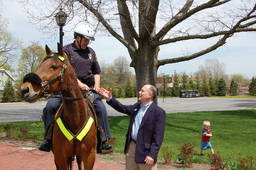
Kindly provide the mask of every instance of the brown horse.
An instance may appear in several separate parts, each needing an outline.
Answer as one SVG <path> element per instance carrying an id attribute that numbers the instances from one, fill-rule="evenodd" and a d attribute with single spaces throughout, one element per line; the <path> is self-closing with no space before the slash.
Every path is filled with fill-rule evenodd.
<path id="1" fill-rule="evenodd" d="M 58 43 L 58 53 L 53 53 L 46 44 L 46 51 L 47 55 L 35 73 L 30 73 L 24 77 L 24 83 L 21 87 L 22 98 L 27 102 L 34 103 L 40 98 L 45 96 L 47 94 L 61 92 L 63 106 L 56 118 L 60 117 L 67 130 L 71 132 L 68 140 L 67 131 L 63 133 L 60 125 L 55 120 L 52 139 L 52 150 L 57 170 L 63 170 L 72 169 L 72 158 L 76 157 L 79 170 L 82 169 L 82 161 L 85 170 L 92 170 L 95 161 L 96 131 L 95 123 L 91 123 L 88 130 L 87 128 L 88 133 L 84 137 L 76 138 L 76 134 L 79 136 L 81 130 L 84 134 L 83 128 L 88 120 L 92 120 L 93 116 L 91 108 L 88 106 L 78 85 L 76 75 L 66 55 L 63 51 L 61 46 Z"/>

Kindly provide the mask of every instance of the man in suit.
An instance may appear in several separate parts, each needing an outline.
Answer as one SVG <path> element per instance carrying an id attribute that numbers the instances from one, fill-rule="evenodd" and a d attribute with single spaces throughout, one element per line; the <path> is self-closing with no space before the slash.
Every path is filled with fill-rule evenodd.
<path id="1" fill-rule="evenodd" d="M 141 89 L 139 93 L 139 101 L 133 105 L 124 105 L 122 104 L 112 96 L 112 90 L 109 91 L 103 88 L 100 89 L 98 93 L 102 95 L 107 99 L 107 103 L 111 106 L 116 110 L 120 112 L 124 113 L 130 116 L 130 121 L 127 134 L 126 135 L 126 142 L 124 152 L 126 155 L 126 170 L 157 170 L 157 156 L 163 140 L 164 134 L 166 114 L 164 110 L 158 106 L 153 102 L 157 94 L 156 88 L 152 85 L 144 85 Z"/>

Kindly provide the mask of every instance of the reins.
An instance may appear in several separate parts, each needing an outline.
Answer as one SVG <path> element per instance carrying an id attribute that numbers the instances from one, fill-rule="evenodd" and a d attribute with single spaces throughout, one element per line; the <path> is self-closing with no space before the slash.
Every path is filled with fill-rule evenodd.
<path id="1" fill-rule="evenodd" d="M 45 94 L 47 95 L 43 97 L 50 98 L 58 98 L 70 100 L 81 100 L 84 98 L 79 98 L 69 97 L 65 97 L 57 95 L 51 94 Z"/>

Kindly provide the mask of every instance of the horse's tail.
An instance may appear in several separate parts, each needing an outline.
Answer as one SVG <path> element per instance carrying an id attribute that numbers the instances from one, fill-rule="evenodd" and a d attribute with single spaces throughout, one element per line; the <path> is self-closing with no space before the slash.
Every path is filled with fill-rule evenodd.
<path id="1" fill-rule="evenodd" d="M 72 170 L 72 166 L 73 158 L 71 157 L 69 157 L 67 161 L 69 170 Z"/>

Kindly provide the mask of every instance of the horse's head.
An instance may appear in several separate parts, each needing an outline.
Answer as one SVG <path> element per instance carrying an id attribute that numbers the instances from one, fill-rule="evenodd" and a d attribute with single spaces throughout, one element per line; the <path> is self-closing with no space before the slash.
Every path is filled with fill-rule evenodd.
<path id="1" fill-rule="evenodd" d="M 26 101 L 31 103 L 35 102 L 46 94 L 51 93 L 56 93 L 60 92 L 62 80 L 66 66 L 66 60 L 67 58 L 60 45 L 59 43 L 58 45 L 58 53 L 54 53 L 50 50 L 48 46 L 45 47 L 47 55 L 44 59 L 35 73 L 30 73 L 25 76 L 23 80 L 23 84 L 24 83 L 21 87 L 21 91 L 22 99 Z"/>

